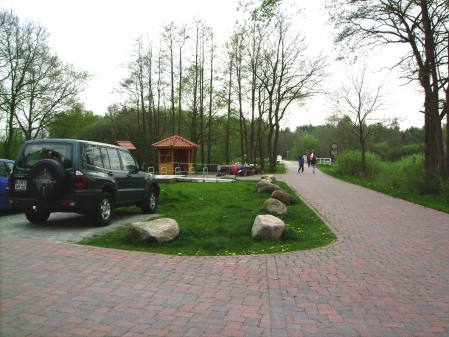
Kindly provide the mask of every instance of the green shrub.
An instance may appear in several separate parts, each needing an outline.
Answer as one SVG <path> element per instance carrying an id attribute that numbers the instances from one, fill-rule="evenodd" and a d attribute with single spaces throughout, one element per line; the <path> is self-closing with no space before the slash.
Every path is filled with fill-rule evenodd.
<path id="1" fill-rule="evenodd" d="M 440 191 L 441 196 L 445 202 L 449 202 L 449 182 L 445 182 L 443 183 L 442 183 Z"/>
<path id="2" fill-rule="evenodd" d="M 416 161 L 413 161 L 413 156 L 408 156 L 402 158 L 398 166 L 400 174 L 398 179 L 399 183 L 399 187 L 408 192 L 417 194 L 421 194 L 425 190 L 424 171 L 424 161 L 422 156 L 416 157 Z"/>
<path id="3" fill-rule="evenodd" d="M 349 151 L 344 151 L 339 154 L 335 167 L 335 173 L 355 177 L 360 177 L 364 176 L 362 169 L 362 154 L 360 150 L 353 150 Z M 366 169 L 365 176 L 373 178 L 377 176 L 381 169 L 382 165 L 381 160 L 379 156 L 370 152 L 365 152 L 366 165 Z"/>
<path id="4" fill-rule="evenodd" d="M 402 146 L 401 151 L 401 156 L 403 157 L 407 157 L 411 158 L 411 157 L 413 154 L 422 153 L 423 149 L 423 146 L 420 144 L 409 144 L 411 145 L 406 145 Z"/>

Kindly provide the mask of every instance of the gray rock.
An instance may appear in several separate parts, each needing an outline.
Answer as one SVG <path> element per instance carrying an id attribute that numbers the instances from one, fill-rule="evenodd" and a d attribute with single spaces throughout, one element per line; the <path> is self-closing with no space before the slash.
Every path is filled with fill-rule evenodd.
<path id="1" fill-rule="evenodd" d="M 276 190 L 280 190 L 282 189 L 278 186 L 270 182 L 265 180 L 260 180 L 256 185 L 256 189 L 258 193 L 271 193 Z"/>
<path id="2" fill-rule="evenodd" d="M 282 190 L 276 190 L 272 192 L 271 197 L 280 201 L 284 203 L 291 203 L 292 201 L 292 196 L 288 193 Z"/>
<path id="3" fill-rule="evenodd" d="M 274 175 L 262 175 L 261 178 L 261 180 L 267 180 L 271 182 L 276 182 L 276 179 Z"/>
<path id="4" fill-rule="evenodd" d="M 285 225 L 283 221 L 276 217 L 272 215 L 258 215 L 255 219 L 252 229 L 252 237 L 259 236 L 260 238 L 268 240 L 279 239 L 282 235 L 285 229 Z"/>
<path id="5" fill-rule="evenodd" d="M 286 206 L 280 201 L 276 199 L 271 198 L 267 200 L 266 200 L 263 205 L 263 210 L 270 213 L 277 215 L 284 215 L 288 214 L 288 210 Z"/>
<path id="6" fill-rule="evenodd" d="M 143 241 L 153 242 L 156 241 L 160 243 L 167 242 L 174 240 L 179 234 L 179 225 L 175 220 L 167 218 L 162 218 L 151 221 L 141 222 L 137 222 L 130 225 L 128 229 L 128 235 L 135 238 L 139 238 Z"/>

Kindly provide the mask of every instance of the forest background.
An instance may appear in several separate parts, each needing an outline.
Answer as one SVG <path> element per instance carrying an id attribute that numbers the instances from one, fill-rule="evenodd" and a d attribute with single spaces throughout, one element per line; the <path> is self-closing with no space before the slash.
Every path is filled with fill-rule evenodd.
<path id="1" fill-rule="evenodd" d="M 255 163 L 273 172 L 278 154 L 288 159 L 296 158 L 308 149 L 314 149 L 319 157 L 332 157 L 331 144 L 337 143 L 340 151 L 360 148 L 363 137 L 365 150 L 379 154 L 382 160 L 395 161 L 403 156 L 424 153 L 424 129 L 412 127 L 406 130 L 399 130 L 399 121 L 392 116 L 386 119 L 378 117 L 361 121 L 366 130 L 375 130 L 365 140 L 363 132 L 347 132 L 356 126 L 349 116 L 336 113 L 322 126 L 303 125 L 293 130 L 281 127 L 292 105 L 302 105 L 307 99 L 320 92 L 328 71 L 328 63 L 324 55 L 310 53 L 303 37 L 291 29 L 291 17 L 279 11 L 269 23 L 252 18 L 236 24 L 232 34 L 224 45 L 216 45 L 213 30 L 198 19 L 189 25 L 168 24 L 161 30 L 159 41 L 153 42 L 143 35 L 135 39 L 131 60 L 122 66 L 128 73 L 117 86 L 116 91 L 124 100 L 109 107 L 107 114 L 101 116 L 85 109 L 77 98 L 92 77 L 87 73 L 61 61 L 48 45 L 48 33 L 42 25 L 28 21 L 22 22 L 13 11 L 3 10 L 1 16 L 2 49 L 1 53 L 2 89 L 1 115 L 3 124 L 1 156 L 13 158 L 24 140 L 44 137 L 79 138 L 112 143 L 116 140 L 130 140 L 137 148 L 137 159 L 153 166 L 157 165 L 157 153 L 150 145 L 175 133 L 199 144 L 194 161 L 203 164 L 227 164 L 232 162 Z M 368 96 L 375 97 L 381 86 L 365 89 Z M 377 111 L 370 111 L 370 118 Z"/>

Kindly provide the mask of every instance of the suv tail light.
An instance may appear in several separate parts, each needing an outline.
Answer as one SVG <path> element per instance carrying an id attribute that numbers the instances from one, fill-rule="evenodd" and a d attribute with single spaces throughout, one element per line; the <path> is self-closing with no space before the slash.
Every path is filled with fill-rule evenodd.
<path id="1" fill-rule="evenodd" d="M 12 190 L 12 189 L 14 185 L 13 180 L 13 176 L 11 172 L 8 176 L 8 188 Z"/>
<path id="2" fill-rule="evenodd" d="M 80 171 L 75 171 L 75 190 L 84 190 L 88 189 L 88 179 L 86 175 L 85 175 Z"/>

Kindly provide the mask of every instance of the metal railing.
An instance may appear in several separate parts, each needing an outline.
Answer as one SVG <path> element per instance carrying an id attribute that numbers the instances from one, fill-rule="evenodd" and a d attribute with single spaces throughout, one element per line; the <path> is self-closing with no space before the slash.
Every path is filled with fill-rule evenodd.
<path id="1" fill-rule="evenodd" d="M 323 164 L 331 166 L 332 164 L 332 159 L 330 158 L 315 158 L 317 159 L 317 163 L 319 164 Z"/>
<path id="2" fill-rule="evenodd" d="M 159 175 L 183 175 L 194 176 L 198 174 L 200 176 L 207 177 L 211 172 L 215 172 L 214 175 L 218 175 L 220 171 L 222 165 L 218 164 L 210 164 L 192 163 L 170 162 L 166 164 L 171 164 L 175 166 L 173 170 L 169 170 L 165 167 L 159 168 Z M 154 174 L 154 167 L 149 167 L 148 172 Z M 187 166 L 189 167 L 187 171 L 183 171 L 181 165 L 185 167 Z M 194 167 L 202 167 L 202 171 L 196 171 Z"/>

